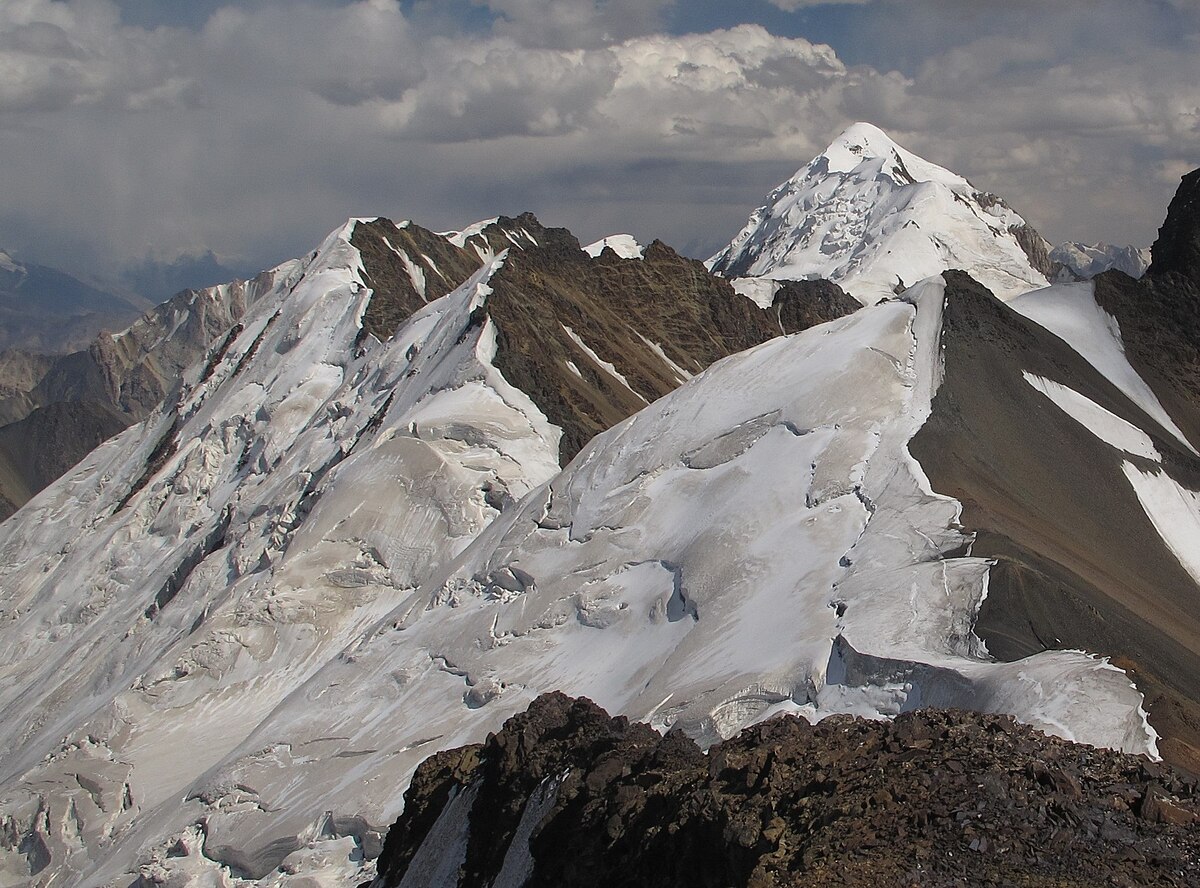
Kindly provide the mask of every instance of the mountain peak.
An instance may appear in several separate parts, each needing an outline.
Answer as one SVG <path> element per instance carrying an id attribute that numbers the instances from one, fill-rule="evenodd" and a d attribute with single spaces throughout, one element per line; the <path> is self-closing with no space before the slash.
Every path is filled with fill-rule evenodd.
<path id="1" fill-rule="evenodd" d="M 890 158 L 898 152 L 899 146 L 881 129 L 869 123 L 858 122 L 851 125 L 836 138 L 820 156 L 826 159 L 829 172 L 849 172 L 865 161 L 878 158 Z"/>
<path id="2" fill-rule="evenodd" d="M 971 187 L 966 179 L 905 149 L 880 128 L 866 122 L 857 122 L 848 127 L 806 168 L 797 173 L 797 178 L 815 173 L 851 175 L 859 179 L 870 179 L 882 174 L 898 185 L 911 185 L 926 182 L 936 182 L 955 187 Z"/>
<path id="3" fill-rule="evenodd" d="M 776 188 L 725 250 L 708 260 L 710 269 L 727 277 L 760 277 L 779 280 L 829 279 L 866 304 L 876 302 L 915 282 L 953 268 L 963 268 L 1004 299 L 1048 285 L 1047 244 L 999 197 L 976 189 L 966 179 L 904 149 L 879 128 L 867 123 L 855 123 L 788 181 Z"/>

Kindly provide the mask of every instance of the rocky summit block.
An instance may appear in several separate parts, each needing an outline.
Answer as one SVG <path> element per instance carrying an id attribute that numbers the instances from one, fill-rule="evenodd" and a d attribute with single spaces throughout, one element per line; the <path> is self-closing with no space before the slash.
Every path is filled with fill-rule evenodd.
<path id="1" fill-rule="evenodd" d="M 1168 209 L 1168 215 L 1159 232 L 1159 236 L 1152 249 L 1152 263 L 1148 273 L 1161 276 L 1172 272 L 1181 274 L 1200 285 L 1200 168 L 1185 175 Z"/>
<path id="2" fill-rule="evenodd" d="M 1200 885 L 1200 801 L 1195 780 L 1143 758 L 1054 739 L 1004 717 L 930 708 L 903 714 L 890 723 L 836 716 L 815 724 L 785 716 L 755 726 L 704 753 L 678 731 L 661 736 L 645 725 L 610 717 L 592 702 L 555 693 L 542 696 L 483 743 L 440 753 L 420 766 L 406 796 L 405 812 L 388 833 L 374 888 L 415 885 L 433 871 L 456 885 L 604 886 L 991 886 Z"/>

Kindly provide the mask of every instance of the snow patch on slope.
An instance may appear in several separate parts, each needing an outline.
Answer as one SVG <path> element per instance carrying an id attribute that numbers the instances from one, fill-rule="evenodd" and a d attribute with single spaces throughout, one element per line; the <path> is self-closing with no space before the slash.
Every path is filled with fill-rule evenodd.
<path id="1" fill-rule="evenodd" d="M 585 342 L 572 328 L 563 323 L 562 328 L 567 335 L 594 364 L 601 368 L 625 388 L 645 403 L 646 399 L 632 388 L 626 377 L 619 372 L 612 363 L 604 360 L 593 350 Z"/>
<path id="2" fill-rule="evenodd" d="M 738 294 L 748 298 L 761 308 L 768 309 L 773 305 L 774 299 L 782 285 L 779 281 L 766 278 L 736 278 L 731 281 L 732 288 Z"/>
<path id="3" fill-rule="evenodd" d="M 1023 378 L 1034 388 L 1043 394 L 1081 425 L 1101 440 L 1125 452 L 1158 462 L 1162 459 L 1152 440 L 1145 432 L 1074 390 L 1046 378 L 1023 372 Z"/>
<path id="4" fill-rule="evenodd" d="M 1096 302 L 1093 283 L 1086 282 L 1058 285 L 1030 292 L 1010 302 L 1011 307 L 1063 340 L 1168 433 L 1194 454 L 1200 455 L 1164 409 L 1153 391 L 1127 360 L 1117 320 Z"/>
<path id="5" fill-rule="evenodd" d="M 624 234 L 617 234 L 608 236 L 584 247 L 584 251 L 593 258 L 598 257 L 606 247 L 611 249 L 622 259 L 644 259 L 644 248 L 632 235 Z"/>
<path id="6" fill-rule="evenodd" d="M 1200 584 L 1200 493 L 1183 487 L 1162 470 L 1145 470 L 1125 461 L 1121 468 L 1134 489 L 1143 508 L 1158 532 L 1190 576 Z"/>

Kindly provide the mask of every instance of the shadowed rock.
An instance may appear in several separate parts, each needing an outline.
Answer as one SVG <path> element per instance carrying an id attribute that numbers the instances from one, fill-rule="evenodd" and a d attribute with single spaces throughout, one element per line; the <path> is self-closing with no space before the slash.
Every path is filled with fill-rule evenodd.
<path id="1" fill-rule="evenodd" d="M 923 709 L 884 723 L 834 716 L 815 726 L 790 716 L 754 726 L 705 753 L 679 732 L 661 736 L 645 726 L 609 716 L 592 702 L 549 693 L 478 745 L 440 753 L 421 765 L 405 798 L 405 812 L 387 835 L 374 888 L 418 885 L 417 869 L 440 872 L 446 885 L 475 886 L 797 886 L 1002 885 L 1193 884 L 1200 875 L 1200 807 L 1195 781 L 1147 760 L 1049 738 L 1006 717 Z"/>

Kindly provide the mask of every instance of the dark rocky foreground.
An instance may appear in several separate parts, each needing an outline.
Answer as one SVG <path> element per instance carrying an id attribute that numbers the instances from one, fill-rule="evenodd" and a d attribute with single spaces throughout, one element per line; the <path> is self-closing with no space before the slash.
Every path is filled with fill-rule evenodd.
<path id="1" fill-rule="evenodd" d="M 924 709 L 881 723 L 836 716 L 814 726 L 790 716 L 759 724 L 705 753 L 679 732 L 662 737 L 647 726 L 612 717 L 589 701 L 549 693 L 483 743 L 439 753 L 420 766 L 406 795 L 405 812 L 388 833 L 374 888 L 404 885 L 515 886 L 1003 886 L 1200 885 L 1200 803 L 1195 780 L 1145 759 L 1050 738 L 1007 717 Z"/>

